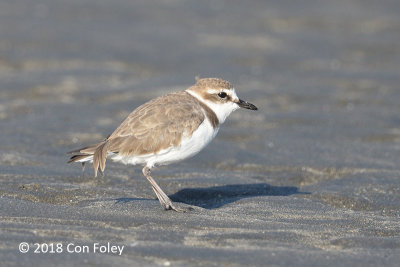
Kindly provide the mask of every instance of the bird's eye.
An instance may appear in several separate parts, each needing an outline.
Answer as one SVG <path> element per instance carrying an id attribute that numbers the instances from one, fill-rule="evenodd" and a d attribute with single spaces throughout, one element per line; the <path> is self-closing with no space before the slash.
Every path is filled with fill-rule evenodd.
<path id="1" fill-rule="evenodd" d="M 221 98 L 224 98 L 228 95 L 224 92 L 220 92 L 219 94 L 218 92 L 218 96 Z"/>

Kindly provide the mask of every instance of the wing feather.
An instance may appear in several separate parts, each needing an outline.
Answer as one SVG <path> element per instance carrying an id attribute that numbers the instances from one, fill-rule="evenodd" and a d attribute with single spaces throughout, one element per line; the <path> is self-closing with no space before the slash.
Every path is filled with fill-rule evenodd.
<path id="1" fill-rule="evenodd" d="M 152 100 L 135 109 L 109 137 L 106 141 L 108 151 L 125 155 L 137 155 L 153 153 L 170 147 L 179 145 L 180 141 L 185 136 L 190 136 L 204 120 L 205 116 L 200 105 L 196 99 L 186 92 L 177 92 L 161 97 Z"/>

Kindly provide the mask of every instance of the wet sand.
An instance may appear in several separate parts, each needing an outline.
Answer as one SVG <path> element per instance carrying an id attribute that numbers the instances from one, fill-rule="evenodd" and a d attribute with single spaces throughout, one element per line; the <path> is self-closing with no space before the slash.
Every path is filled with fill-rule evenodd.
<path id="1" fill-rule="evenodd" d="M 165 1 L 156 2 L 138 1 L 19 0 L 0 2 L 0 257 L 2 266 L 86 265 L 235 266 L 243 265 L 302 266 L 346 265 L 351 266 L 397 266 L 400 261 L 400 89 L 400 34 L 400 4 L 396 1 L 305 1 L 295 4 L 291 1 L 268 3 L 264 1 L 211 1 L 207 2 Z M 178 206 L 192 206 L 194 210 L 184 214 L 162 210 L 150 186 L 141 173 L 141 168 L 108 162 L 104 177 L 95 178 L 89 165 L 83 175 L 79 164 L 67 164 L 67 151 L 96 142 L 111 133 L 131 110 L 151 98 L 185 88 L 195 82 L 195 76 L 225 78 L 234 84 L 239 96 L 259 106 L 258 113 L 240 109 L 230 116 L 211 145 L 190 160 L 153 170 L 154 178 Z M 35 253 L 36 244 L 61 244 L 61 253 Z M 122 254 L 94 251 L 94 244 L 124 247 Z M 27 242 L 30 250 L 24 254 L 19 251 L 20 242 Z M 88 253 L 74 251 L 88 246 Z"/>

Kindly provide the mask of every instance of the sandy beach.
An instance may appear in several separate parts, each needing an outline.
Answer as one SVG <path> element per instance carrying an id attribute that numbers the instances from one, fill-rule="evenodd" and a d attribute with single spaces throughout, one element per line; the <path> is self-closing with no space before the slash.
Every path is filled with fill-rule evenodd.
<path id="1" fill-rule="evenodd" d="M 398 266 L 400 261 L 400 15 L 400 2 L 396 1 L 281 1 L 193 1 L 18 0 L 0 2 L 0 266 L 335 266 Z M 132 110 L 149 99 L 186 88 L 195 82 L 196 77 L 220 77 L 233 83 L 239 96 L 257 106 L 260 111 L 237 110 L 226 120 L 213 142 L 195 157 L 179 163 L 154 169 L 152 173 L 157 182 L 178 206 L 194 208 L 185 214 L 163 210 L 139 167 L 108 162 L 104 176 L 94 178 L 91 165 L 82 173 L 80 164 L 68 164 L 66 152 L 99 141 L 111 133 Z"/>

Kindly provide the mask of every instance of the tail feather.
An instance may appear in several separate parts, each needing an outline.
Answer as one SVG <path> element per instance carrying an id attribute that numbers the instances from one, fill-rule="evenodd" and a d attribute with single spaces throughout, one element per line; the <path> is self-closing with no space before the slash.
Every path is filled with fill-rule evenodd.
<path id="1" fill-rule="evenodd" d="M 68 154 L 72 154 L 72 155 L 68 163 L 75 162 L 80 162 L 84 163 L 84 162 L 93 160 L 93 165 L 95 177 L 97 177 L 97 174 L 99 167 L 101 172 L 104 172 L 106 159 L 107 155 L 107 142 L 105 141 L 94 145 L 85 147 L 80 149 L 68 152 Z"/>
<path id="2" fill-rule="evenodd" d="M 76 162 L 85 162 L 91 160 L 92 156 L 93 155 L 83 155 L 79 154 L 77 155 L 73 155 L 67 163 Z"/>
<path id="3" fill-rule="evenodd" d="M 93 155 L 95 152 L 98 146 L 105 142 L 102 142 L 97 144 L 88 146 L 75 150 L 67 152 L 67 154 L 89 154 Z"/>
<path id="4" fill-rule="evenodd" d="M 94 169 L 95 177 L 97 176 L 97 172 L 99 168 L 102 173 L 104 172 L 106 159 L 107 155 L 107 142 L 103 142 L 105 143 L 100 144 L 96 149 L 93 156 L 93 165 Z"/>

